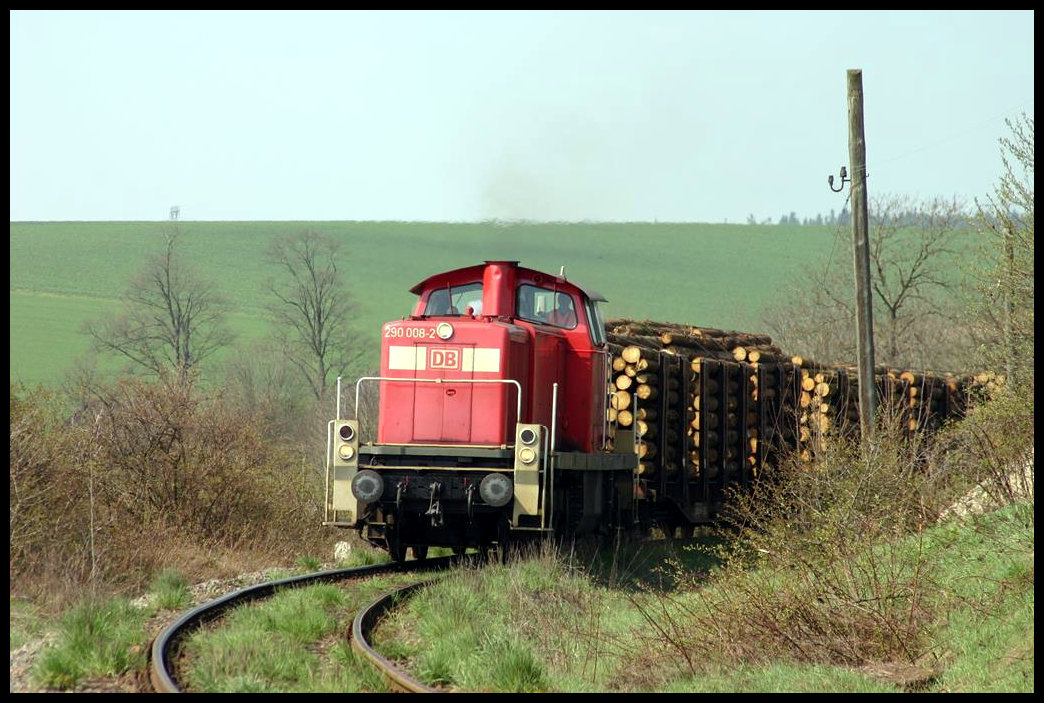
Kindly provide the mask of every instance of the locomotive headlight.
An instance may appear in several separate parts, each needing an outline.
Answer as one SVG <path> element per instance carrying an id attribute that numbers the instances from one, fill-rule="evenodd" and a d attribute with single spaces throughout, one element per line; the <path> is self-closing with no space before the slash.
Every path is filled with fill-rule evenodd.
<path id="1" fill-rule="evenodd" d="M 532 464 L 536 458 L 536 453 L 534 449 L 530 447 L 524 447 L 519 450 L 518 457 L 525 464 Z"/>
<path id="2" fill-rule="evenodd" d="M 351 490 L 355 497 L 360 501 L 370 503 L 379 500 L 384 490 L 384 483 L 382 478 L 377 472 L 367 469 L 361 471 L 352 478 L 351 485 Z"/>
<path id="3" fill-rule="evenodd" d="M 343 441 L 349 442 L 352 441 L 355 436 L 355 430 L 350 424 L 346 424 L 341 426 L 338 430 L 339 435 Z"/>
<path id="4" fill-rule="evenodd" d="M 537 439 L 537 433 L 533 429 L 529 428 L 525 428 L 520 431 L 519 437 L 523 444 L 530 445 L 534 443 Z"/>
<path id="5" fill-rule="evenodd" d="M 440 322 L 435 329 L 436 335 L 443 340 L 447 340 L 452 337 L 454 330 L 452 325 L 447 322 Z"/>
<path id="6" fill-rule="evenodd" d="M 513 485 L 511 479 L 504 474 L 496 473 L 492 473 L 485 476 L 482 480 L 479 486 L 479 492 L 480 496 L 485 503 L 493 507 L 500 507 L 506 505 L 511 499 L 513 495 Z"/>
<path id="7" fill-rule="evenodd" d="M 341 459 L 345 461 L 349 461 L 355 456 L 355 452 L 354 448 L 350 445 L 345 444 L 338 447 L 338 454 Z"/>

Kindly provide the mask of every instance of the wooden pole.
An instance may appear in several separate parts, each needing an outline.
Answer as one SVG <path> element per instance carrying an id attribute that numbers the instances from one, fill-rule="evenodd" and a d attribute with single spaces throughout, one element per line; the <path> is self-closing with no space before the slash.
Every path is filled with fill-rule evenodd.
<path id="1" fill-rule="evenodd" d="M 874 378 L 874 357 L 872 299 L 869 258 L 867 192 L 866 187 L 866 151 L 864 127 L 862 73 L 861 69 L 850 69 L 847 73 L 849 120 L 849 148 L 850 152 L 852 215 L 857 302 L 856 310 L 860 416 L 862 437 L 866 439 L 872 436 L 875 423 L 876 401 Z"/>

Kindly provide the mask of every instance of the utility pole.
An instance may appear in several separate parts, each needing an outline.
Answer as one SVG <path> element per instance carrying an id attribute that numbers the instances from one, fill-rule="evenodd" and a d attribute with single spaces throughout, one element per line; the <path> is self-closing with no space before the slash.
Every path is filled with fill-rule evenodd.
<path id="1" fill-rule="evenodd" d="M 872 436 L 875 423 L 876 405 L 876 390 L 874 380 L 874 356 L 872 300 L 869 257 L 867 195 L 866 184 L 866 152 L 864 128 L 862 73 L 861 69 L 849 69 L 847 73 L 847 94 L 849 113 L 849 150 L 850 154 L 852 215 L 857 302 L 856 311 L 860 417 L 862 438 L 866 440 Z"/>

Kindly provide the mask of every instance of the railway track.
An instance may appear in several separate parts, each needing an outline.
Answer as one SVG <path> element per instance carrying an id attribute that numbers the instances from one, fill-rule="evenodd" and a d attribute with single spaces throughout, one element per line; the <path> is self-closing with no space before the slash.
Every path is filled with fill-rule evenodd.
<path id="1" fill-rule="evenodd" d="M 418 588 L 424 586 L 426 582 L 418 582 L 390 592 L 379 597 L 358 612 L 354 620 L 352 630 L 352 646 L 355 651 L 366 659 L 381 672 L 394 688 L 400 691 L 418 693 L 432 693 L 441 692 L 440 690 L 426 685 L 410 676 L 397 667 L 389 660 L 375 650 L 370 642 L 370 635 L 383 615 L 401 599 Z"/>
<path id="2" fill-rule="evenodd" d="M 215 621 L 232 608 L 248 603 L 263 600 L 287 588 L 295 588 L 322 583 L 345 581 L 395 572 L 415 572 L 442 570 L 456 562 L 458 557 L 439 557 L 419 561 L 399 562 L 320 572 L 268 582 L 245 588 L 204 604 L 185 613 L 153 640 L 150 650 L 149 678 L 154 691 L 162 693 L 177 693 L 185 691 L 179 678 L 177 662 L 181 645 L 186 637 L 208 623 Z M 373 601 L 356 613 L 352 629 L 352 647 L 382 673 L 392 686 L 400 691 L 419 692 L 434 692 L 438 691 L 412 678 L 375 650 L 369 640 L 371 633 L 384 614 L 403 596 L 427 582 L 421 581 L 387 593 Z"/>

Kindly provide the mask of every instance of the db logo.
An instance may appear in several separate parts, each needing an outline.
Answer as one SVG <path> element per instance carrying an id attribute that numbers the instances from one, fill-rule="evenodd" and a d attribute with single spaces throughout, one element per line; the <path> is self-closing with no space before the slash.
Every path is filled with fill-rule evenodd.
<path id="1" fill-rule="evenodd" d="M 461 363 L 461 349 L 437 348 L 431 348 L 429 352 L 428 367 L 434 369 L 460 369 Z"/>

